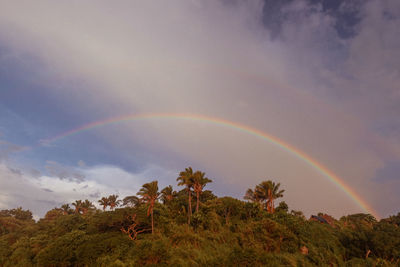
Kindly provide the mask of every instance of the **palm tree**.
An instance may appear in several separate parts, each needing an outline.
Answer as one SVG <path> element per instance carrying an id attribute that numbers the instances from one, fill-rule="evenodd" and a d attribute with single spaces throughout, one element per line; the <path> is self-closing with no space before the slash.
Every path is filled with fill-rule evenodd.
<path id="1" fill-rule="evenodd" d="M 252 189 L 248 189 L 246 192 L 245 196 L 244 197 L 245 200 L 248 200 L 255 203 L 259 203 L 261 202 L 257 195 Z"/>
<path id="2" fill-rule="evenodd" d="M 118 199 L 118 195 L 110 195 L 108 198 L 109 205 L 111 210 L 112 210 L 117 206 L 119 205 L 121 201 L 120 200 L 116 200 Z"/>
<path id="3" fill-rule="evenodd" d="M 93 209 L 94 208 L 95 208 L 92 202 L 86 199 L 84 202 L 82 202 L 81 208 L 83 216 L 84 214 L 85 216 L 88 212 L 88 211 Z"/>
<path id="4" fill-rule="evenodd" d="M 270 211 L 270 204 L 269 202 L 270 198 L 269 198 L 271 190 L 271 182 L 269 181 L 264 181 L 255 186 L 254 194 L 257 199 L 259 199 L 260 203 L 263 203 L 264 207 L 266 208 L 269 213 Z"/>
<path id="5" fill-rule="evenodd" d="M 274 213 L 275 211 L 275 209 L 274 200 L 278 198 L 283 197 L 283 194 L 285 190 L 279 190 L 280 184 L 280 183 L 275 184 L 274 182 L 271 182 L 272 184 L 271 190 L 270 201 L 271 212 Z"/>
<path id="6" fill-rule="evenodd" d="M 198 212 L 199 208 L 199 202 L 200 194 L 202 193 L 203 189 L 206 185 L 208 183 L 212 182 L 212 180 L 211 180 L 206 177 L 205 178 L 205 173 L 200 171 L 196 171 L 193 176 L 192 179 L 193 186 L 193 190 L 196 194 L 197 201 L 196 204 L 196 213 Z"/>
<path id="7" fill-rule="evenodd" d="M 191 201 L 192 194 L 191 189 L 193 185 L 192 183 L 193 171 L 191 167 L 187 167 L 189 168 L 185 168 L 185 171 L 180 172 L 179 177 L 175 180 L 179 181 L 178 186 L 186 186 L 186 190 L 188 194 L 188 224 L 190 224 L 190 220 L 192 212 Z"/>
<path id="8" fill-rule="evenodd" d="M 69 204 L 63 204 L 60 209 L 61 209 L 61 210 L 63 214 L 64 215 L 68 215 L 71 211 Z"/>
<path id="9" fill-rule="evenodd" d="M 161 190 L 161 199 L 163 202 L 165 204 L 172 200 L 174 196 L 176 193 L 177 192 L 173 191 L 173 187 L 170 185 Z"/>
<path id="10" fill-rule="evenodd" d="M 141 203 L 141 199 L 139 197 L 135 196 L 128 196 L 123 199 L 123 203 L 122 205 L 126 206 L 135 207 L 139 206 Z"/>
<path id="11" fill-rule="evenodd" d="M 105 210 L 110 203 L 109 204 L 109 199 L 105 197 L 103 197 L 99 200 L 98 201 L 101 206 L 103 206 L 103 211 L 105 211 Z"/>
<path id="12" fill-rule="evenodd" d="M 158 191 L 158 182 L 156 181 L 152 181 L 152 182 L 144 184 L 137 194 L 141 196 L 142 196 L 142 200 L 148 204 L 149 204 L 149 207 L 147 212 L 147 216 L 151 215 L 152 229 L 152 235 L 154 232 L 154 225 L 153 212 L 155 203 L 159 197 L 160 193 Z"/>
<path id="13" fill-rule="evenodd" d="M 263 204 L 269 213 L 274 213 L 275 209 L 274 200 L 283 196 L 283 192 L 286 190 L 279 190 L 280 184 L 280 183 L 275 184 L 275 182 L 270 181 L 272 180 L 268 180 L 262 182 L 256 186 L 254 190 L 250 189 L 247 190 L 244 199 L 251 201 L 255 203 Z"/>
<path id="14" fill-rule="evenodd" d="M 72 204 L 75 208 L 75 212 L 76 214 L 80 214 L 80 212 L 82 209 L 82 204 L 83 204 L 81 200 L 77 200 L 73 203 Z"/>
<path id="15" fill-rule="evenodd" d="M 275 182 L 268 180 L 269 181 L 264 181 L 257 185 L 255 189 L 255 193 L 256 197 L 257 197 L 263 201 L 266 201 L 265 206 L 266 204 L 266 208 L 269 213 L 274 213 L 275 209 L 274 200 L 278 198 L 283 197 L 283 192 L 286 190 L 280 190 L 279 191 L 280 183 L 275 184 Z"/>
<path id="16" fill-rule="evenodd" d="M 257 194 L 256 190 L 253 190 L 249 188 L 246 192 L 246 193 L 244 197 L 245 200 L 249 200 L 250 201 L 257 204 L 261 210 L 262 209 L 263 209 L 262 201 L 263 201 L 259 195 L 260 194 Z"/>

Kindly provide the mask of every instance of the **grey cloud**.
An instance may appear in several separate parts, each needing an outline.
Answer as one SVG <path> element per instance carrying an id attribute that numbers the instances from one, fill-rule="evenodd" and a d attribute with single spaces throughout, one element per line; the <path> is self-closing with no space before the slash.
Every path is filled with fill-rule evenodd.
<path id="1" fill-rule="evenodd" d="M 71 203 L 75 200 L 88 198 L 95 202 L 101 194 L 108 195 L 118 191 L 118 186 L 122 187 L 119 190 L 125 195 L 130 195 L 129 188 L 125 185 L 117 185 L 113 186 L 99 182 L 91 181 L 85 181 L 80 183 L 66 179 L 61 180 L 57 177 L 39 176 L 41 177 L 33 177 L 28 174 L 13 172 L 5 163 L 0 163 L 0 209 L 8 209 L 21 206 L 32 211 L 37 218 L 43 216 L 47 211 L 64 203 Z M 108 175 L 114 172 L 118 174 L 124 173 L 129 181 L 130 187 L 138 188 L 138 185 L 134 185 L 135 182 L 134 175 L 125 172 L 115 167 L 109 167 L 107 168 L 88 168 L 87 171 L 98 176 Z M 74 189 L 83 183 L 88 183 L 79 190 Z"/>
<path id="2" fill-rule="evenodd" d="M 49 207 L 51 206 L 54 207 L 58 206 L 62 204 L 62 202 L 53 201 L 49 200 L 41 199 L 36 199 L 33 201 L 44 204 Z"/>
<path id="3" fill-rule="evenodd" d="M 89 194 L 89 197 L 94 198 L 99 198 L 101 194 L 100 192 L 97 192 Z"/>
<path id="4" fill-rule="evenodd" d="M 45 188 L 43 188 L 44 191 L 49 192 L 53 192 L 55 191 Z"/>
<path id="5" fill-rule="evenodd" d="M 38 170 L 34 169 L 30 169 L 28 172 L 31 176 L 36 178 L 40 176 L 41 176 L 41 172 Z"/>
<path id="6" fill-rule="evenodd" d="M 76 170 L 72 167 L 67 167 L 69 166 L 62 165 L 54 161 L 47 161 L 45 167 L 50 174 L 51 176 L 55 176 L 61 179 L 62 180 L 66 179 L 67 180 L 75 180 L 80 182 L 84 181 L 85 177 L 85 175 Z"/>
<path id="7" fill-rule="evenodd" d="M 47 208 L 47 206 L 42 204 L 38 204 L 35 200 L 38 196 L 42 196 L 44 199 L 48 199 L 49 197 L 46 192 L 45 192 L 37 186 L 36 186 L 28 179 L 22 175 L 16 173 L 11 171 L 6 165 L 0 163 L 0 208 L 5 209 L 13 208 L 19 206 L 23 206 L 24 208 L 32 210 L 36 215 L 38 214 L 43 215 Z"/>
<path id="8" fill-rule="evenodd" d="M 13 173 L 18 175 L 22 175 L 22 171 L 21 170 L 9 167 L 9 170 Z"/>
<path id="9" fill-rule="evenodd" d="M 356 32 L 356 27 L 362 18 L 360 12 L 366 1 L 359 0 L 347 1 L 349 0 L 327 1 L 313 0 L 305 1 L 285 0 L 279 1 L 269 0 L 265 0 L 263 10 L 263 23 L 270 31 L 272 39 L 279 38 L 285 24 L 295 16 L 299 19 L 305 16 L 308 16 L 314 13 L 322 13 L 332 17 L 333 27 L 340 38 L 350 38 L 355 36 Z M 304 6 L 308 6 L 307 13 L 291 12 L 289 6 L 297 5 L 301 2 Z"/>

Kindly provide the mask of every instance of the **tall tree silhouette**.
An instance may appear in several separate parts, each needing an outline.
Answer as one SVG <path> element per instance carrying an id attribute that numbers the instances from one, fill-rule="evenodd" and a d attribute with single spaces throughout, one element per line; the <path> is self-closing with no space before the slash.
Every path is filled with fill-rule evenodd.
<path id="1" fill-rule="evenodd" d="M 141 196 L 144 202 L 148 204 L 149 205 L 147 213 L 147 216 L 151 215 L 152 235 L 154 232 L 154 220 L 153 216 L 154 206 L 160 194 L 158 191 L 158 182 L 156 181 L 152 181 L 152 182 L 144 184 L 140 190 L 137 194 Z"/>
<path id="2" fill-rule="evenodd" d="M 278 198 L 283 196 L 283 194 L 284 190 L 279 190 L 280 184 L 280 183 L 275 184 L 275 182 L 270 181 L 272 180 L 262 181 L 259 185 L 258 184 L 255 188 L 254 192 L 255 196 L 263 202 L 266 208 L 269 213 L 274 213 L 275 209 L 274 200 Z"/>
<path id="3" fill-rule="evenodd" d="M 64 216 L 65 215 L 66 215 L 70 214 L 71 210 L 69 204 L 63 204 L 60 209 L 61 209 L 61 210 Z"/>
<path id="4" fill-rule="evenodd" d="M 189 168 L 185 168 L 185 171 L 180 172 L 178 179 L 177 177 L 178 185 L 179 186 L 183 186 L 187 187 L 185 188 L 188 194 L 188 224 L 190 224 L 190 221 L 192 213 L 192 193 L 191 189 L 193 185 L 193 171 L 191 167 L 187 167 Z"/>
<path id="5" fill-rule="evenodd" d="M 276 183 L 270 180 L 267 180 L 262 182 L 256 186 L 254 190 L 250 189 L 247 190 L 244 199 L 257 203 L 261 205 L 260 208 L 265 207 L 266 210 L 270 213 L 274 213 L 275 211 L 275 205 L 274 203 L 275 199 L 282 197 L 285 190 L 279 190 L 280 184 L 281 183 Z"/>
<path id="6" fill-rule="evenodd" d="M 177 192 L 173 191 L 173 187 L 170 185 L 161 190 L 161 199 L 163 202 L 165 204 L 172 200 L 174 196 L 176 193 Z"/>
<path id="7" fill-rule="evenodd" d="M 85 199 L 84 203 L 83 201 L 81 206 L 82 214 L 85 215 L 89 212 L 89 211 L 94 209 L 95 207 L 92 202 L 86 199 Z"/>
<path id="8" fill-rule="evenodd" d="M 109 207 L 109 199 L 105 197 L 102 197 L 99 201 L 98 199 L 98 203 L 103 207 L 103 210 L 104 212 L 107 207 L 108 205 Z"/>
<path id="9" fill-rule="evenodd" d="M 118 197 L 120 196 L 116 195 L 110 195 L 108 198 L 108 202 L 111 210 L 112 210 L 121 203 L 121 200 L 118 200 Z"/>
<path id="10" fill-rule="evenodd" d="M 75 208 L 75 212 L 76 214 L 80 214 L 81 210 L 82 210 L 82 206 L 83 202 L 81 200 L 77 200 L 73 203 L 72 204 Z"/>
<path id="11" fill-rule="evenodd" d="M 193 175 L 192 179 L 193 189 L 193 190 L 196 194 L 197 201 L 196 202 L 196 213 L 198 212 L 199 208 L 200 195 L 203 191 L 203 188 L 207 185 L 205 184 L 209 183 L 213 181 L 211 180 L 206 177 L 205 178 L 205 173 L 200 171 L 196 171 Z"/>
<path id="12" fill-rule="evenodd" d="M 268 195 L 270 210 L 271 214 L 275 212 L 275 199 L 282 197 L 285 190 L 278 188 L 280 187 L 280 183 L 277 183 L 270 181 L 270 190 Z"/>
<path id="13" fill-rule="evenodd" d="M 244 199 L 248 200 L 252 202 L 260 204 L 261 202 L 261 200 L 257 195 L 252 189 L 248 189 L 245 194 Z"/>
<path id="14" fill-rule="evenodd" d="M 139 206 L 142 202 L 140 198 L 136 196 L 132 195 L 134 196 L 128 196 L 123 199 L 123 203 L 122 205 L 131 207 L 135 207 Z"/>

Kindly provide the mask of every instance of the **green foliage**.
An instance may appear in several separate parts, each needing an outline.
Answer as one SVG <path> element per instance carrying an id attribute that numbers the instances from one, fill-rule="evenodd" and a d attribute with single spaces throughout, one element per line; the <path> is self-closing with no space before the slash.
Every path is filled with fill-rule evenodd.
<path id="1" fill-rule="evenodd" d="M 278 206 L 275 210 L 277 212 L 283 212 L 287 213 L 289 209 L 289 208 L 285 201 L 281 201 Z"/>
<path id="2" fill-rule="evenodd" d="M 388 259 L 400 259 L 400 235 L 399 226 L 384 221 L 378 223 L 374 225 L 373 230 L 370 235 L 370 244 L 373 255 L 379 258 Z"/>
<path id="3" fill-rule="evenodd" d="M 0 217 L 12 217 L 18 220 L 27 221 L 33 220 L 32 219 L 32 212 L 28 210 L 23 210 L 22 207 L 20 207 L 15 209 L 9 210 L 1 210 L 0 213 Z"/>
<path id="4" fill-rule="evenodd" d="M 248 200 L 252 202 L 260 204 L 262 208 L 263 207 L 270 213 L 274 213 L 275 211 L 275 207 L 274 200 L 278 198 L 283 197 L 283 192 L 286 190 L 280 190 L 280 183 L 276 183 L 270 180 L 266 180 L 268 181 L 262 181 L 260 184 L 256 185 L 255 189 L 254 190 L 250 189 L 247 190 L 244 199 Z"/>
<path id="5" fill-rule="evenodd" d="M 0 266 L 4 266 L 6 263 L 10 261 L 10 256 L 13 251 L 10 247 L 9 244 L 9 243 L 3 236 L 0 240 Z"/>
<path id="6" fill-rule="evenodd" d="M 188 224 L 189 205 L 197 205 L 197 195 L 191 190 L 193 186 L 192 182 L 184 179 L 194 174 L 191 168 L 187 168 L 177 180 L 186 188 L 176 193 L 171 186 L 164 188 L 161 193 L 162 203 L 158 202 L 159 194 L 157 181 L 145 184 L 139 192 L 140 197 L 130 196 L 124 199 L 124 208 L 118 208 L 118 195 L 103 198 L 100 203 L 109 205 L 109 197 L 116 205 L 109 209 L 95 209 L 91 201 L 74 201 L 72 210 L 67 204 L 49 211 L 37 223 L 32 218 L 32 213 L 21 208 L 0 211 L 0 266 L 211 266 L 399 266 L 400 258 L 400 214 L 378 221 L 370 214 L 353 214 L 337 220 L 325 214 L 317 214 L 330 220 L 328 224 L 306 219 L 301 211 L 289 211 L 288 205 L 283 201 L 274 209 L 270 206 L 264 209 L 266 203 L 282 193 L 278 184 L 262 183 L 257 190 L 261 190 L 261 185 L 265 185 L 264 191 L 266 200 L 246 202 L 230 197 L 217 197 L 209 190 L 203 191 L 199 189 L 199 210 L 193 213 Z M 123 231 L 130 228 L 138 234 L 133 238 Z M 275 189 L 271 190 L 268 197 L 268 185 L 274 185 Z M 154 234 L 150 233 L 154 222 Z"/>

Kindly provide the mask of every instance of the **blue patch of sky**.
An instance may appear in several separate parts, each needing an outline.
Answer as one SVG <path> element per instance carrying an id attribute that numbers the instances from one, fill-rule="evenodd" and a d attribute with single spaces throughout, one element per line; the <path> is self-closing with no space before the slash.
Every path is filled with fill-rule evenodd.
<path id="1" fill-rule="evenodd" d="M 15 114 L 8 119 L 11 121 L 18 117 L 21 124 L 24 120 L 26 125 L 20 125 L 21 128 L 26 127 L 35 128 L 41 136 L 36 137 L 40 139 L 46 137 L 46 134 L 54 134 L 64 128 L 72 127 L 76 122 L 77 118 L 74 118 L 68 114 L 70 109 L 66 108 L 66 99 L 59 99 L 53 94 L 51 85 L 45 83 L 39 70 L 43 67 L 39 61 L 28 55 L 15 55 L 4 47 L 0 47 L 0 109 L 9 111 L 4 115 L 11 114 Z M 3 122 L 7 119 L 3 117 Z"/>
<path id="2" fill-rule="evenodd" d="M 279 1 L 269 0 L 264 0 L 263 15 L 262 19 L 264 24 L 267 29 L 269 29 L 271 36 L 272 39 L 275 39 L 280 34 L 283 22 L 287 20 L 287 14 L 283 13 L 282 10 L 283 7 L 293 2 L 293 0 L 283 0 Z"/>
<path id="3" fill-rule="evenodd" d="M 309 0 L 313 4 L 321 4 L 322 6 L 323 12 L 327 13 L 336 18 L 335 28 L 339 36 L 344 39 L 353 37 L 356 33 L 356 25 L 361 21 L 361 17 L 360 13 L 362 5 L 365 4 L 365 1 L 355 0 L 334 0 L 336 1 L 328 0 Z"/>
<path id="4" fill-rule="evenodd" d="M 92 90 L 83 90 L 87 87 L 92 86 L 81 77 L 61 78 L 55 77 L 56 74 L 38 58 L 29 54 L 19 54 L 6 46 L 2 45 L 2 41 L 0 37 L 0 107 L 4 110 L 8 110 L 38 128 L 42 129 L 42 135 L 38 136 L 38 140 L 52 137 L 58 134 L 88 123 L 121 114 L 113 114 L 115 109 L 112 108 L 119 104 L 109 101 L 106 108 L 102 103 L 96 102 L 96 98 L 92 94 Z"/>
<path id="5" fill-rule="evenodd" d="M 361 20 L 360 12 L 363 2 L 358 0 L 309 0 L 308 3 L 312 5 L 318 5 L 322 7 L 322 12 L 330 15 L 336 19 L 334 27 L 339 37 L 346 39 L 355 36 L 356 32 L 356 26 Z M 281 9 L 297 0 L 282 0 L 278 1 L 274 0 L 264 0 L 263 17 L 263 23 L 270 31 L 272 40 L 273 39 L 277 38 L 281 32 L 283 23 L 288 19 L 288 14 L 283 12 Z"/>
<path id="6" fill-rule="evenodd" d="M 79 92 L 75 87 L 83 85 L 78 81 L 73 81 L 68 85 L 63 82 L 64 90 L 54 90 L 54 86 L 57 86 L 57 80 L 52 77 L 51 81 L 45 78 L 47 74 L 43 64 L 37 59 L 30 55 L 19 55 L 0 43 L 0 132 L 3 140 L 19 145 L 32 147 L 32 149 L 10 155 L 17 161 L 23 162 L 35 168 L 42 170 L 46 160 L 53 160 L 71 166 L 76 166 L 79 160 L 84 160 L 88 165 L 107 164 L 122 166 L 129 170 L 135 171 L 145 164 L 141 159 L 146 148 L 133 145 L 125 145 L 124 151 L 118 151 L 99 136 L 96 135 L 96 130 L 86 132 L 60 140 L 49 146 L 38 146 L 40 140 L 50 138 L 62 133 L 93 121 L 106 118 L 101 106 L 90 106 L 81 105 L 83 99 L 90 96 L 84 94 L 84 89 L 80 95 L 68 94 L 69 91 Z M 74 90 L 69 90 L 68 86 L 74 86 Z"/>

